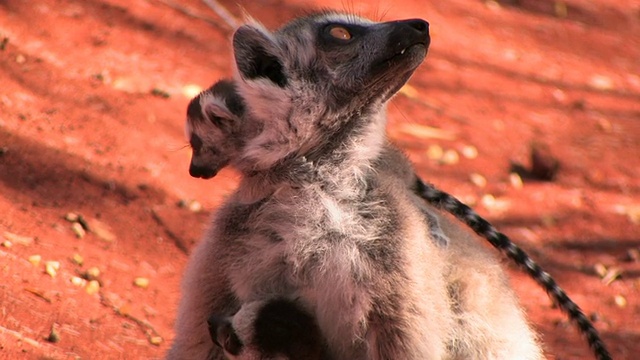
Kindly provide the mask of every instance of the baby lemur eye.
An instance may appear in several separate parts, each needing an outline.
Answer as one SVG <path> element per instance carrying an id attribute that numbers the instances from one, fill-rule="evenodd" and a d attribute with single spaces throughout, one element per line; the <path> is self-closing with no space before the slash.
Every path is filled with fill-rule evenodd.
<path id="1" fill-rule="evenodd" d="M 350 32 L 345 27 L 338 25 L 332 25 L 329 30 L 329 34 L 333 37 L 340 40 L 350 40 L 352 36 Z"/>

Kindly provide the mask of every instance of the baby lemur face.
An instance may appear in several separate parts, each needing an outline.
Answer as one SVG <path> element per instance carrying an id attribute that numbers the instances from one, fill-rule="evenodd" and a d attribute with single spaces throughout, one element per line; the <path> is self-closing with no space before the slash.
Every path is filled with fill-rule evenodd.
<path id="1" fill-rule="evenodd" d="M 192 156 L 189 171 L 191 176 L 207 179 L 214 176 L 233 159 L 237 157 L 247 136 L 239 136 L 243 128 L 242 117 L 246 111 L 244 102 L 235 89 L 234 83 L 228 80 L 221 80 L 190 101 L 187 110 L 187 119 L 185 131 L 192 150 Z"/>
<path id="2" fill-rule="evenodd" d="M 314 318 L 296 302 L 292 300 L 278 298 L 264 301 L 257 301 L 245 304 L 241 308 L 233 317 L 225 317 L 211 316 L 208 321 L 210 334 L 214 343 L 223 349 L 227 358 L 231 360 L 321 360 L 323 355 L 323 343 L 319 328 Z"/>

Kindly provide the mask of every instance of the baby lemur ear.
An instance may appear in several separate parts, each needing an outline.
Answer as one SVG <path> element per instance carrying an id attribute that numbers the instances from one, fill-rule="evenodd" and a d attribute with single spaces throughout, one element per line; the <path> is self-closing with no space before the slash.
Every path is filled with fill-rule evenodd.
<path id="1" fill-rule="evenodd" d="M 206 120 L 211 122 L 219 129 L 226 133 L 230 133 L 233 129 L 235 124 L 239 121 L 239 118 L 234 114 L 225 106 L 217 102 L 210 102 L 203 105 L 202 113 Z"/>
<path id="2" fill-rule="evenodd" d="M 284 72 L 283 66 L 278 45 L 266 34 L 261 30 L 255 27 L 249 25 L 245 25 L 237 29 L 233 37 L 233 45 L 235 58 L 239 73 L 244 80 L 251 80 L 261 78 L 267 79 L 274 83 L 281 88 L 287 86 L 287 78 Z"/>

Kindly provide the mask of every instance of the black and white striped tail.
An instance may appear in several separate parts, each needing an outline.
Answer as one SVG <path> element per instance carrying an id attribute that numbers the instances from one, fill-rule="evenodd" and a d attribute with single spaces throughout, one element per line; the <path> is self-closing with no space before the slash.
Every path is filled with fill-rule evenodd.
<path id="1" fill-rule="evenodd" d="M 575 302 L 573 302 L 551 276 L 546 272 L 504 234 L 498 231 L 486 220 L 479 216 L 476 212 L 453 196 L 434 187 L 429 184 L 425 184 L 419 177 L 416 181 L 417 191 L 420 196 L 435 207 L 447 211 L 466 224 L 480 236 L 486 239 L 496 248 L 511 259 L 527 273 L 546 291 L 549 296 L 559 307 L 577 326 L 579 330 L 586 338 L 597 360 L 611 360 L 612 358 L 594 326 Z"/>

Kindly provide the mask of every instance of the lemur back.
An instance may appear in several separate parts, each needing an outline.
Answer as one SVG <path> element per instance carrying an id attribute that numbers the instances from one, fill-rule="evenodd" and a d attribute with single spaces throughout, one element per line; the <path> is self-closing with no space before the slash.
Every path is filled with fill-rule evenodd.
<path id="1" fill-rule="evenodd" d="M 268 202 L 264 196 L 262 186 L 285 182 L 289 187 L 294 188 L 310 184 L 328 187 L 338 199 L 362 199 L 349 192 L 354 186 L 366 195 L 368 191 L 378 195 L 377 200 L 369 203 L 368 209 L 355 208 L 355 213 L 364 217 L 380 215 L 370 209 L 376 209 L 380 196 L 387 201 L 397 200 L 406 204 L 394 209 L 401 213 L 407 211 L 411 220 L 420 223 L 422 218 L 411 209 L 416 202 L 410 198 L 414 195 L 395 191 L 406 187 L 406 184 L 389 178 L 388 173 L 384 175 L 385 169 L 376 168 L 376 163 L 385 162 L 383 155 L 387 146 L 379 136 L 381 123 L 384 124 L 384 103 L 409 76 L 401 75 L 399 83 L 387 88 L 383 88 L 377 103 L 366 103 L 361 108 L 351 107 L 349 103 L 343 105 L 339 99 L 327 99 L 325 113 L 317 117 L 316 129 L 299 120 L 314 119 L 310 114 L 318 111 L 316 103 L 309 103 L 309 95 L 306 101 L 296 102 L 300 98 L 291 96 L 292 92 L 286 93 L 293 88 L 296 95 L 305 95 L 305 87 L 297 88 L 299 79 L 283 70 L 300 70 L 295 67 L 297 61 L 304 62 L 304 56 L 314 57 L 308 54 L 299 55 L 302 59 L 287 59 L 285 55 L 292 55 L 287 41 L 277 42 L 285 35 L 289 36 L 301 26 L 321 24 L 327 25 L 324 35 L 337 36 L 345 36 L 344 30 L 349 37 L 368 27 L 375 28 L 375 32 L 384 32 L 370 23 L 356 18 L 333 13 L 325 13 L 294 21 L 275 34 L 268 33 L 263 29 L 254 27 L 251 31 L 257 30 L 258 36 L 254 49 L 245 48 L 246 43 L 238 42 L 238 33 L 235 40 L 236 58 L 240 55 L 248 59 L 249 65 L 238 60 L 238 67 L 241 79 L 239 86 L 249 105 L 250 118 L 259 120 L 253 122 L 254 135 L 243 146 L 243 150 L 239 155 L 240 160 L 236 165 L 245 175 L 245 180 L 253 178 L 249 183 L 245 183 L 244 193 L 233 200 L 247 205 L 232 207 L 234 215 L 254 215 L 264 203 L 256 205 L 255 199 Z M 450 320 L 442 319 L 440 325 L 433 319 L 436 324 L 433 328 L 444 334 L 445 349 L 431 349 L 431 354 L 447 353 L 449 358 L 488 358 L 509 350 L 507 344 L 496 345 L 504 339 L 490 337 L 503 330 L 497 330 L 498 324 L 505 320 L 509 323 L 514 323 L 518 331 L 511 329 L 507 332 L 521 336 L 522 351 L 509 354 L 527 354 L 525 358 L 537 358 L 541 355 L 516 303 L 508 288 L 501 284 L 503 280 L 499 270 L 497 274 L 486 273 L 484 281 L 500 295 L 494 304 L 505 304 L 499 317 L 501 321 L 487 322 L 493 325 L 495 329 L 480 329 L 477 325 L 486 321 L 481 322 L 474 318 L 480 309 L 473 306 L 479 303 L 473 298 L 477 296 L 486 299 L 496 294 L 482 297 L 475 289 L 475 281 L 469 281 L 469 272 L 459 271 L 457 264 L 478 262 L 480 269 L 495 261 L 486 255 L 476 255 L 467 252 L 470 248 L 475 250 L 473 241 L 459 240 L 471 238 L 467 235 L 460 235 L 454 226 L 445 235 L 455 234 L 456 238 L 445 254 L 425 256 L 427 260 L 438 261 L 437 257 L 448 258 L 450 264 L 456 264 L 455 269 L 444 263 L 441 276 L 446 277 L 446 286 L 436 281 L 430 284 L 441 290 L 445 287 L 448 294 L 445 298 L 453 300 L 450 309 L 452 314 Z M 221 279 L 212 283 L 218 284 L 210 289 L 220 290 L 216 299 L 206 299 L 207 295 L 200 291 L 204 298 L 197 301 L 223 313 L 236 310 L 239 305 L 235 300 L 241 289 L 235 289 L 236 295 L 224 286 L 225 280 Z M 327 212 L 324 216 L 330 217 L 328 223 L 340 222 L 345 215 L 342 211 L 340 201 L 319 195 L 318 201 L 322 202 Z M 277 100 L 280 89 L 286 89 L 284 96 L 295 106 L 276 107 L 275 112 L 284 109 L 283 113 L 274 115 L 275 124 L 265 121 L 265 116 L 269 111 L 274 112 L 273 108 L 269 109 L 266 104 Z M 339 179 L 327 180 L 335 169 L 333 162 L 339 161 L 343 158 L 351 159 L 356 166 L 362 161 L 366 166 L 343 169 L 338 169 L 341 178 L 347 178 L 346 183 Z M 388 353 L 387 347 L 396 346 L 393 351 L 406 351 L 411 359 L 411 351 L 418 352 L 414 347 L 420 345 L 410 344 L 404 349 L 400 346 L 386 344 L 382 347 L 374 341 L 366 343 L 370 351 L 373 345 L 378 346 L 378 355 Z M 369 119 L 367 126 L 355 130 L 356 137 L 341 137 L 343 131 L 354 133 L 353 119 Z M 197 258 L 210 259 L 211 251 L 221 244 L 209 245 L 208 251 L 197 250 L 190 265 L 198 262 Z M 391 63 L 407 52 L 412 56 L 413 45 L 399 50 L 383 61 Z M 357 98 L 358 94 L 349 86 L 335 87 L 335 92 L 346 94 Z M 272 228 L 260 236 L 275 242 L 280 242 L 278 231 L 271 233 Z M 199 281 L 192 271 L 189 279 L 185 279 L 185 290 L 190 286 L 186 284 Z M 242 233 L 246 230 L 239 224 L 231 224 L 230 230 Z M 428 253 L 434 249 L 423 248 L 414 241 L 411 246 L 417 246 Z M 352 146 L 339 147 L 343 141 L 353 142 Z M 302 45 L 310 39 L 294 38 Z M 457 324 L 468 324 L 460 326 L 449 324 L 451 319 L 456 319 Z M 326 141 L 330 135 L 336 136 L 338 141 Z M 422 25 L 415 21 L 408 26 L 416 28 Z M 419 235 L 414 237 L 424 239 L 424 228 Z M 340 59 L 344 54 L 338 53 L 333 60 Z M 315 194 L 322 194 L 328 190 L 323 189 L 319 192 L 311 191 Z M 313 293 L 308 297 L 315 299 L 319 294 Z M 393 35 L 393 28 L 389 31 L 389 25 L 385 24 L 386 29 Z M 371 73 L 375 74 L 378 69 L 372 66 Z M 333 68 L 329 70 L 339 73 L 339 69 Z M 446 218 L 441 220 L 451 227 Z M 279 188 L 278 192 L 292 190 Z M 413 224 L 404 224 L 409 230 Z M 413 279 L 424 280 L 422 275 Z M 383 72 L 382 79 L 389 81 Z M 316 313 L 321 321 L 323 314 Z M 378 210 L 387 211 L 383 205 Z M 434 304 L 443 299 L 433 299 Z M 339 335 L 329 332 L 329 337 Z M 437 340 L 431 347 L 438 347 Z M 317 255 L 317 249 L 310 253 Z M 269 94 L 264 90 L 270 87 Z M 301 36 L 310 35 L 302 32 Z M 373 156 L 366 152 L 373 151 Z M 391 195 L 391 200 L 384 198 Z M 438 269 L 433 272 L 438 276 Z M 426 188 L 415 188 L 422 191 Z M 338 109 L 330 109 L 333 105 Z M 260 66 L 255 66 L 257 60 Z M 297 114 L 285 113 L 291 111 Z M 477 249 L 482 254 L 482 249 Z M 194 146 L 194 158 L 196 150 Z M 236 269 L 240 272 L 244 269 Z M 196 267 L 203 265 L 192 265 Z"/>

